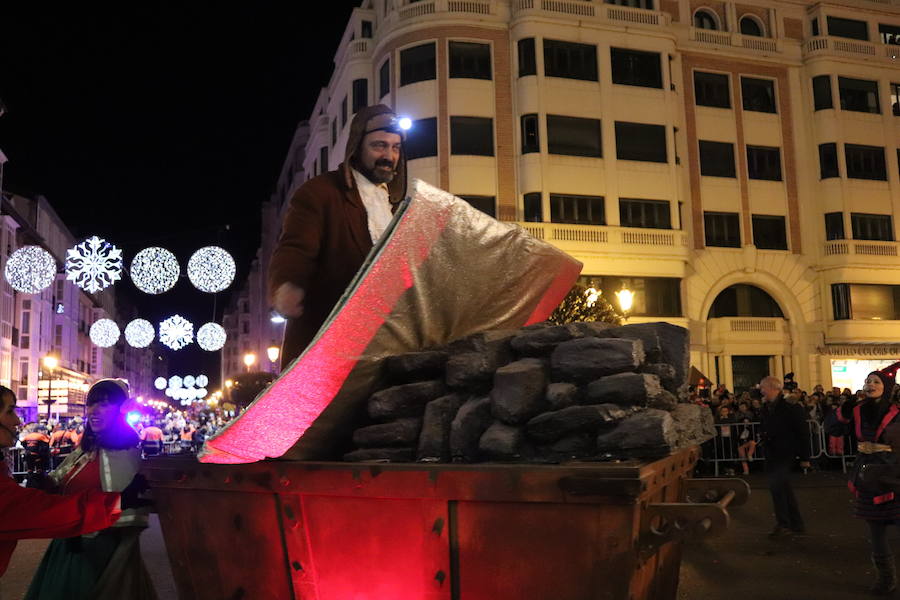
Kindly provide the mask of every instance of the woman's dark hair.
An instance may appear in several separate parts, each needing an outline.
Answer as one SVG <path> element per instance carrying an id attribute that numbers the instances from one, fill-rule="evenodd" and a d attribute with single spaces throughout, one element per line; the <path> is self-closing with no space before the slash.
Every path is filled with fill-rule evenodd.
<path id="1" fill-rule="evenodd" d="M 95 447 L 114 450 L 128 449 L 136 447 L 139 441 L 139 436 L 127 422 L 124 414 L 119 409 L 113 422 L 100 435 L 92 431 L 89 419 L 85 427 L 81 447 L 85 452 L 90 451 Z M 128 399 L 127 387 L 114 380 L 106 379 L 97 382 L 88 391 L 85 403 L 88 407 L 104 401 L 121 407 Z"/>
<path id="2" fill-rule="evenodd" d="M 2 402 L 4 397 L 8 394 L 13 400 L 14 405 L 16 401 L 16 396 L 12 390 L 4 386 L 0 385 L 0 407 L 2 407 Z"/>

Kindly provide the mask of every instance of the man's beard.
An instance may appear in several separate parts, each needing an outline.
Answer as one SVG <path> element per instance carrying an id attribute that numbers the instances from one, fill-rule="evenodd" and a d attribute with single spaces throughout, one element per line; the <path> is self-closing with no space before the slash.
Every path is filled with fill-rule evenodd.
<path id="1" fill-rule="evenodd" d="M 389 161 L 377 161 L 372 169 L 369 169 L 362 165 L 359 165 L 361 173 L 374 184 L 379 185 L 385 183 L 390 183 L 393 179 L 395 175 L 394 165 Z M 387 167 L 389 170 L 378 168 L 382 166 Z"/>

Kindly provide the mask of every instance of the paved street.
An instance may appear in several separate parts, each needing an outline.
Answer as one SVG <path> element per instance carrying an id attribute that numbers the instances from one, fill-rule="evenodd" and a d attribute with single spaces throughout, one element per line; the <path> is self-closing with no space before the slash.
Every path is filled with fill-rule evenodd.
<path id="1" fill-rule="evenodd" d="M 749 478 L 753 492 L 749 504 L 732 510 L 732 525 L 724 536 L 686 547 L 681 576 L 679 600 L 739 600 L 757 598 L 772 600 L 848 600 L 871 598 L 864 592 L 872 575 L 863 523 L 849 516 L 849 497 L 841 473 L 827 472 L 795 477 L 797 493 L 809 530 L 808 534 L 785 541 L 771 541 L 765 536 L 772 526 L 771 508 L 764 477 L 755 474 Z M 47 543 L 43 540 L 20 543 L 7 575 L 3 578 L 2 600 L 20 600 Z M 150 529 L 142 536 L 142 548 L 146 562 L 156 583 L 160 600 L 177 600 L 158 522 L 154 516 Z M 892 532 L 893 546 L 900 552 L 900 534 Z"/>

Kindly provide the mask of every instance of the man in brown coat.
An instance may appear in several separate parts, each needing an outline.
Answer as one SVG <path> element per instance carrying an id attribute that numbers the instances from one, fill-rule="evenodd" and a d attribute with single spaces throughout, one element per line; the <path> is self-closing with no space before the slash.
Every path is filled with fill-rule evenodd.
<path id="1" fill-rule="evenodd" d="M 406 160 L 402 150 L 403 132 L 395 115 L 388 106 L 378 105 L 360 109 L 351 122 L 344 161 L 337 169 L 308 180 L 294 194 L 285 215 L 280 239 L 274 251 L 268 273 L 270 300 L 275 310 L 287 319 L 281 355 L 282 370 L 296 359 L 309 344 L 363 263 L 366 256 L 389 222 L 394 208 L 406 194 Z"/>

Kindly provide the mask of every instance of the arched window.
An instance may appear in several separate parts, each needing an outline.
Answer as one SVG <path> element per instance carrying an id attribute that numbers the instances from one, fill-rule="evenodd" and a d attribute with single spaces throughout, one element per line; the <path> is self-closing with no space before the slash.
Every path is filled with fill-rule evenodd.
<path id="1" fill-rule="evenodd" d="M 694 27 L 701 29 L 713 30 L 717 30 L 719 29 L 717 17 L 709 9 L 698 9 L 694 15 Z"/>
<path id="2" fill-rule="evenodd" d="M 758 287 L 746 284 L 739 284 L 730 286 L 722 291 L 714 301 L 707 318 L 734 317 L 766 317 L 770 318 L 777 317 L 783 318 L 783 314 L 777 302 L 766 292 Z"/>
<path id="3" fill-rule="evenodd" d="M 760 37 L 764 37 L 763 27 L 757 19 L 751 16 L 745 16 L 740 19 L 740 30 L 741 34 L 746 35 Z"/>

